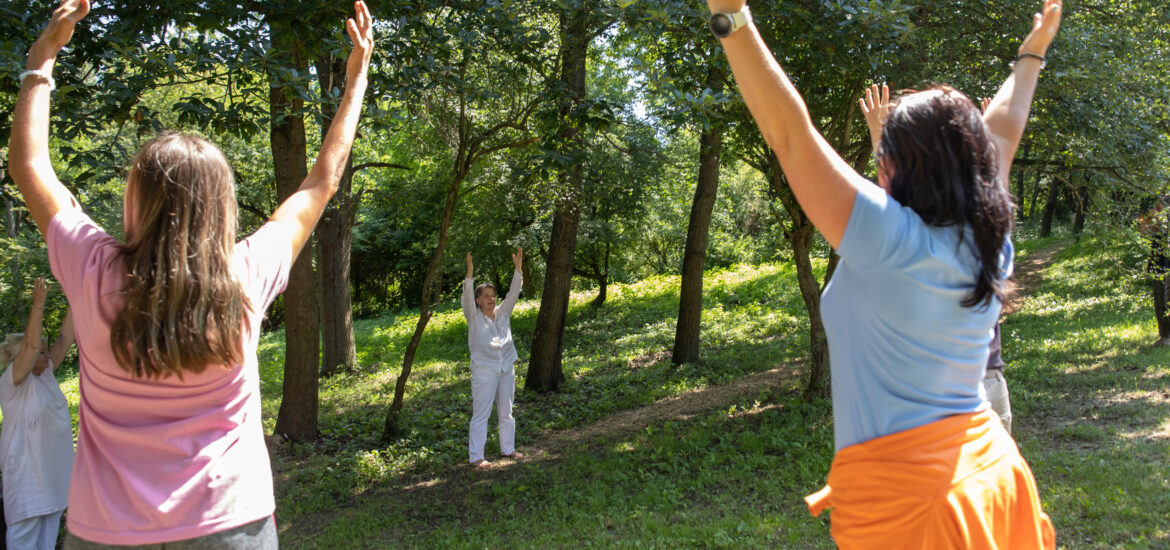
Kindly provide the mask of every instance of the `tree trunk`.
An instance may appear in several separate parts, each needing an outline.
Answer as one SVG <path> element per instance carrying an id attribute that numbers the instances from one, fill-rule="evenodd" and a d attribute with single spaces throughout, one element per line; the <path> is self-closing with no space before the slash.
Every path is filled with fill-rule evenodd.
<path id="1" fill-rule="evenodd" d="M 1043 214 L 1039 237 L 1046 237 L 1050 235 L 1054 216 L 1059 196 L 1060 185 L 1058 180 L 1053 178 L 1050 183 L 1049 193 Z"/>
<path id="2" fill-rule="evenodd" d="M 1090 195 L 1088 185 L 1091 179 L 1086 175 L 1084 184 L 1076 189 L 1073 194 L 1074 206 L 1073 204 L 1075 214 L 1072 231 L 1074 235 L 1080 235 L 1084 229 L 1087 213 L 1089 206 Z"/>
<path id="3" fill-rule="evenodd" d="M 7 235 L 9 239 L 15 240 L 19 234 L 19 220 L 16 215 L 15 205 L 12 199 L 6 197 L 4 209 L 4 216 L 6 224 Z M 20 290 L 24 288 L 24 283 L 21 274 L 19 260 L 15 255 L 9 264 L 12 288 Z M 17 318 L 23 318 L 26 312 L 23 300 L 18 300 L 16 305 L 17 309 Z M 0 169 L 0 179 L 3 179 L 4 171 Z"/>
<path id="4" fill-rule="evenodd" d="M 421 294 L 419 319 L 404 354 L 401 372 L 396 381 L 394 397 L 388 410 L 381 439 L 384 443 L 391 441 L 400 434 L 400 420 L 406 386 L 412 370 L 413 361 L 431 315 L 430 309 L 433 284 L 440 270 L 461 185 L 467 173 L 458 171 L 449 185 L 440 226 L 438 241 L 424 277 Z M 463 159 L 461 155 L 455 166 L 460 166 Z"/>
<path id="5" fill-rule="evenodd" d="M 1021 221 L 1024 219 L 1024 207 L 1023 203 L 1025 196 L 1025 173 L 1021 170 L 1017 170 L 1015 174 L 1016 182 L 1016 199 L 1018 202 L 1016 210 L 1016 218 Z M 1032 142 L 1027 142 L 1024 146 L 1020 159 L 1027 159 L 1032 147 Z"/>
<path id="6" fill-rule="evenodd" d="M 1036 212 L 1036 205 L 1037 205 L 1041 188 L 1040 184 L 1041 176 L 1040 172 L 1036 171 L 1033 178 L 1032 194 L 1031 199 L 1028 204 L 1028 211 L 1027 218 L 1032 219 Z"/>
<path id="7" fill-rule="evenodd" d="M 699 168 L 696 188 L 689 220 L 682 268 L 679 309 L 674 346 L 672 353 L 672 362 L 676 365 L 692 362 L 699 359 L 703 279 L 710 221 L 719 183 L 720 158 L 722 151 L 722 128 L 706 128 L 700 136 Z M 722 81 L 722 76 L 713 64 L 708 72 L 708 85 Z"/>
<path id="8" fill-rule="evenodd" d="M 319 323 L 312 255 L 303 251 L 293 265 L 284 298 L 286 355 L 282 399 L 277 418 L 275 432 L 295 441 L 314 440 L 318 434 L 318 385 Z M 282 202 L 297 190 L 307 175 L 306 161 L 307 155 L 302 102 L 289 84 L 270 86 L 270 139 L 278 201 Z M 270 23 L 273 40 L 272 51 L 289 57 L 290 63 L 300 71 L 306 69 L 296 40 L 281 23 Z"/>
<path id="9" fill-rule="evenodd" d="M 330 376 L 341 371 L 352 372 L 356 367 L 356 349 L 352 315 L 352 303 L 350 290 L 352 231 L 358 206 L 352 192 L 353 167 L 352 154 L 347 161 L 337 192 L 326 208 L 316 230 L 318 267 L 321 285 L 321 327 L 323 350 L 320 376 Z M 328 55 L 315 63 L 324 100 L 330 90 L 345 88 L 345 61 Z M 321 105 L 322 122 L 321 127 L 322 137 L 328 129 L 336 112 L 335 104 L 327 101 Z"/>
<path id="10" fill-rule="evenodd" d="M 791 226 L 784 231 L 792 246 L 798 285 L 809 316 L 809 327 L 811 360 L 809 378 L 802 397 L 806 400 L 829 397 L 831 388 L 827 340 L 820 314 L 820 299 L 823 286 L 817 282 L 810 256 L 816 229 L 803 211 L 785 182 L 778 162 L 774 156 L 769 157 L 770 170 L 769 177 L 772 189 L 779 197 L 791 221 Z M 836 266 L 836 258 L 834 254 L 826 271 L 825 284 L 829 281 Z"/>
<path id="11" fill-rule="evenodd" d="M 591 304 L 594 307 L 601 307 L 605 302 L 607 298 L 607 293 L 609 270 L 609 265 L 611 250 L 610 242 L 606 242 L 604 246 L 605 250 L 602 261 L 602 268 L 597 279 L 599 286 L 599 291 L 597 296 Z"/>
<path id="12" fill-rule="evenodd" d="M 564 378 L 561 361 L 564 329 L 567 317 L 573 265 L 580 214 L 578 202 L 583 190 L 583 176 L 581 162 L 561 170 L 560 185 L 562 192 L 555 211 L 550 241 L 542 299 L 534 333 L 526 385 L 527 389 L 543 392 L 557 391 Z M 559 17 L 560 35 L 561 80 L 566 86 L 570 97 L 563 99 L 559 110 L 564 128 L 559 135 L 560 144 L 567 153 L 580 153 L 583 149 L 583 137 L 578 127 L 570 119 L 573 109 L 584 100 L 586 63 L 590 37 L 585 20 L 588 14 L 582 6 L 562 10 Z"/>

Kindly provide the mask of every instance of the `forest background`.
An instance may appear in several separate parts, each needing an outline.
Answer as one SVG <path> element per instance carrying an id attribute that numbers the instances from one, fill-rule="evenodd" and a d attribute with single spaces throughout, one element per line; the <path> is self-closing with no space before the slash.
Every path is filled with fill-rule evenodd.
<path id="1" fill-rule="evenodd" d="M 669 345 L 621 348 L 645 363 L 704 370 L 714 354 L 760 352 L 729 345 L 711 308 L 712 274 L 782 268 L 799 316 L 765 326 L 803 334 L 775 344 L 801 358 L 800 394 L 809 403 L 828 396 L 827 354 L 819 314 L 819 294 L 836 260 L 796 204 L 774 159 L 741 102 L 701 3 L 669 0 L 372 1 L 377 41 L 367 105 L 346 178 L 293 272 L 288 290 L 268 314 L 265 362 L 279 375 L 266 379 L 266 427 L 310 456 L 326 456 L 353 445 L 382 456 L 374 465 L 405 471 L 427 452 L 418 436 L 434 413 L 411 408 L 411 399 L 427 396 L 430 359 L 463 337 L 449 317 L 462 280 L 464 252 L 475 255 L 478 278 L 506 287 L 512 247 L 526 248 L 524 306 L 536 311 L 517 328 L 524 398 L 573 394 L 589 371 L 564 366 L 591 323 L 614 323 L 637 303 L 609 304 L 610 289 L 649 282 L 669 297 L 670 320 L 625 328 L 662 333 Z M 58 64 L 52 135 L 56 170 L 90 215 L 115 236 L 120 235 L 125 167 L 138 145 L 165 128 L 197 133 L 221 145 L 235 169 L 243 235 L 255 229 L 298 184 L 341 95 L 347 1 L 253 2 L 209 0 L 157 6 L 138 2 L 97 2 Z M 1011 180 L 1020 225 L 1041 239 L 1063 224 L 1121 250 L 1118 276 L 1137 285 L 1145 275 L 1136 218 L 1170 187 L 1170 8 L 1163 1 L 1067 1 L 1065 22 L 1050 54 Z M 752 4 L 757 26 L 806 99 L 817 127 L 856 169 L 873 177 L 872 154 L 858 102 L 866 85 L 885 82 L 897 89 L 947 83 L 974 97 L 990 97 L 1002 82 L 1036 5 L 1019 1 L 782 0 Z M 21 330 L 33 277 L 49 274 L 44 246 L 11 179 L 0 169 L 4 232 L 0 237 L 0 331 Z M 48 1 L 5 0 L 0 15 L 0 144 L 6 143 L 24 55 L 54 6 Z M 323 391 L 364 377 L 378 381 L 353 402 L 321 408 Z M 363 331 L 394 338 L 377 354 L 360 351 Z M 49 326 L 58 324 L 66 306 L 59 292 L 50 300 Z M 624 364 L 601 346 L 589 351 L 594 362 Z M 329 420 L 357 408 L 364 419 L 354 423 Z M 588 293 L 589 312 L 574 305 Z M 544 418 L 538 423 L 554 429 L 560 420 Z"/>

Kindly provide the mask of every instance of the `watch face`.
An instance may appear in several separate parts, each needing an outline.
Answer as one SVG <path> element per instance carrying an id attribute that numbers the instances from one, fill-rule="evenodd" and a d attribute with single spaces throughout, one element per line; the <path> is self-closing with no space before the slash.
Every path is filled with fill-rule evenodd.
<path id="1" fill-rule="evenodd" d="M 726 14 L 721 13 L 717 13 L 712 15 L 709 21 L 709 26 L 711 30 L 717 37 L 724 38 L 731 34 L 733 23 L 730 17 Z"/>

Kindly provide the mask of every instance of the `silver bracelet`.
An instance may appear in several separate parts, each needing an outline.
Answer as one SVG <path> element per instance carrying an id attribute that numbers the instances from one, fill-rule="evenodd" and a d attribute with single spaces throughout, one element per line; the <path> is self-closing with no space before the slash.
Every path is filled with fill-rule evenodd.
<path id="1" fill-rule="evenodd" d="M 18 80 L 20 85 L 22 85 L 25 79 L 30 76 L 34 76 L 42 78 L 48 83 L 50 92 L 56 89 L 55 81 L 51 74 L 47 71 L 41 70 L 25 70 L 19 74 Z"/>
<path id="2" fill-rule="evenodd" d="M 1040 61 L 1042 70 L 1046 67 L 1046 57 L 1037 54 L 1031 53 L 1021 53 L 1008 64 L 1010 68 L 1014 69 L 1017 63 L 1022 59 L 1027 58 L 1031 58 Z"/>

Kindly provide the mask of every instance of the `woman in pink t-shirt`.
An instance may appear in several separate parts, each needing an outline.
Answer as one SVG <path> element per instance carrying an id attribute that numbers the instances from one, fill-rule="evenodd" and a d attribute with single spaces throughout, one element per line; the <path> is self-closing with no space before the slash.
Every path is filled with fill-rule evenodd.
<path id="1" fill-rule="evenodd" d="M 236 243 L 236 201 L 231 169 L 222 153 L 208 141 L 172 132 L 145 143 L 130 165 L 124 203 L 124 243 L 118 242 L 84 214 L 51 167 L 48 140 L 51 73 L 57 53 L 70 39 L 75 25 L 90 10 L 88 0 L 64 0 L 30 50 L 17 101 L 9 149 L 10 171 L 48 245 L 51 267 L 73 309 L 79 353 L 80 400 L 77 456 L 69 496 L 67 548 L 92 548 L 101 545 L 141 545 L 188 541 L 208 547 L 276 548 L 271 470 L 263 441 L 256 349 L 263 312 L 284 288 L 290 268 L 339 183 L 359 119 L 373 43 L 371 17 L 363 1 L 355 4 L 356 16 L 345 25 L 354 46 L 348 60 L 346 89 L 316 162 L 299 189 L 278 207 L 269 222 L 243 241 Z"/>

